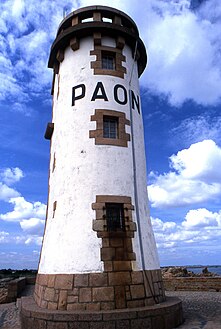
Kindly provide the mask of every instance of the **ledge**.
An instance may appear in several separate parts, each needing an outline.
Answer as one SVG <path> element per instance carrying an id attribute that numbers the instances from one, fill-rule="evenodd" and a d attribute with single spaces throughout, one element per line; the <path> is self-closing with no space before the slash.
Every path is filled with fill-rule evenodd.
<path id="1" fill-rule="evenodd" d="M 45 329 L 50 328 L 62 329 L 75 328 L 87 329 L 98 328 L 112 329 L 119 328 L 126 329 L 135 328 L 162 329 L 171 329 L 178 326 L 183 323 L 182 304 L 178 298 L 172 298 L 174 297 L 167 298 L 166 302 L 152 306 L 136 308 L 132 310 L 126 309 L 94 312 L 88 311 L 61 311 L 49 310 L 38 307 L 33 298 L 31 297 L 21 297 L 21 306 L 20 313 L 21 317 L 22 329 L 39 328 Z"/>

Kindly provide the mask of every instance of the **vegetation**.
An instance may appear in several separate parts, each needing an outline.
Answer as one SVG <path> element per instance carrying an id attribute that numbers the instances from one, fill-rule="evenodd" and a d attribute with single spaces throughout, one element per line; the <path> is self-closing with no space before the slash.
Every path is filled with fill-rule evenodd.
<path id="1" fill-rule="evenodd" d="M 10 269 L 1 269 L 0 272 L 0 279 L 9 278 L 16 278 L 26 276 L 24 277 L 36 276 L 37 272 L 37 270 L 21 269 L 23 270 L 13 270 L 9 268 Z"/>

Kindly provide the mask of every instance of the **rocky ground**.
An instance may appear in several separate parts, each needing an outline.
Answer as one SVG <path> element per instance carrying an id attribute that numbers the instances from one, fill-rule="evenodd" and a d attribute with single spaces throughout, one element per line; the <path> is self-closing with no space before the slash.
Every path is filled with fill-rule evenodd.
<path id="1" fill-rule="evenodd" d="M 221 292 L 211 292 L 177 291 L 171 291 L 165 293 L 169 296 L 179 297 L 182 301 L 184 315 L 185 321 L 183 325 L 179 326 L 179 329 L 221 329 Z"/>
<path id="2" fill-rule="evenodd" d="M 1 304 L 0 307 L 0 328 L 3 329 L 21 329 L 20 324 L 19 317 L 19 313 L 18 308 L 16 305 L 16 303 L 11 303 L 7 304 Z"/>
<path id="3" fill-rule="evenodd" d="M 186 267 L 181 267 L 176 266 L 172 267 L 167 267 L 161 268 L 161 270 L 163 278 L 182 277 L 214 277 L 218 275 L 214 273 L 209 271 L 207 267 L 203 268 L 201 273 L 197 273 L 197 274 L 191 271 L 188 271 Z"/>
<path id="4" fill-rule="evenodd" d="M 5 304 L 0 305 L 0 328 L 3 329 L 21 329 L 19 315 L 19 298 L 16 302 Z M 22 294 L 22 296 L 28 296 L 33 294 L 34 290 L 34 285 L 27 285 L 25 289 Z"/>

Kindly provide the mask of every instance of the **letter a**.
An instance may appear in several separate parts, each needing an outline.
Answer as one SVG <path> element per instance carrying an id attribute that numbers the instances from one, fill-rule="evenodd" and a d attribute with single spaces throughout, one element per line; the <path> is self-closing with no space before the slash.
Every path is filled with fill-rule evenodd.
<path id="1" fill-rule="evenodd" d="M 98 82 L 94 91 L 93 96 L 92 95 L 91 101 L 95 101 L 97 99 L 103 99 L 104 101 L 108 101 L 108 99 L 103 85 L 102 82 Z M 99 95 L 97 94 L 100 93 Z"/>

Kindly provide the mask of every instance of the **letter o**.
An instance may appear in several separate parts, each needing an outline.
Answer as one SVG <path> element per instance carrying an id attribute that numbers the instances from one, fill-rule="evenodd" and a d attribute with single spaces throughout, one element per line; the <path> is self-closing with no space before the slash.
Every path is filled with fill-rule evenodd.
<path id="1" fill-rule="evenodd" d="M 115 100 L 118 104 L 123 105 L 127 104 L 128 99 L 127 92 L 126 88 L 122 85 L 118 84 L 116 84 L 114 88 L 114 98 Z M 123 90 L 123 100 L 120 100 L 118 96 L 118 91 L 119 89 Z"/>

